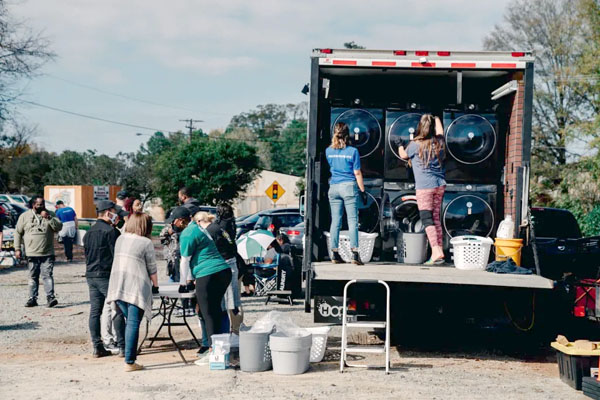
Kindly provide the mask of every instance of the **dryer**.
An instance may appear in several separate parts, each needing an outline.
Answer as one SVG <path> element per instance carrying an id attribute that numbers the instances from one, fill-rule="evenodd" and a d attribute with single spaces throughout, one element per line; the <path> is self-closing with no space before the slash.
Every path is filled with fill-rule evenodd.
<path id="1" fill-rule="evenodd" d="M 501 184 L 502 175 L 504 164 L 504 138 L 499 135 L 498 119 L 493 111 L 485 112 L 478 112 L 477 107 L 471 105 L 464 109 L 446 109 L 443 114 L 443 120 L 445 131 L 446 157 L 445 163 L 446 179 L 447 183 L 482 184 Z"/>
<path id="2" fill-rule="evenodd" d="M 408 162 L 401 158 L 398 153 L 398 148 L 401 143 L 406 147 L 413 138 L 420 119 L 424 112 L 419 110 L 414 104 L 413 107 L 408 107 L 405 109 L 386 109 L 386 115 L 384 173 L 384 178 L 386 181 L 407 182 L 414 182 L 414 176 L 412 170 L 408 165 Z"/>
<path id="3" fill-rule="evenodd" d="M 336 123 L 345 123 L 349 126 L 350 144 L 358 149 L 361 159 L 361 169 L 364 177 L 369 178 L 381 178 L 383 171 L 383 128 L 385 123 L 383 110 L 374 108 L 359 108 L 331 107 L 331 113 L 330 138 L 333 133 L 333 129 Z"/>
<path id="4" fill-rule="evenodd" d="M 398 241 L 401 240 L 403 233 L 422 232 L 424 228 L 421 222 L 415 195 L 415 187 L 414 183 L 406 182 L 386 182 L 384 184 L 384 188 L 382 200 L 379 231 L 382 242 L 382 251 L 385 258 L 390 259 L 395 259 L 395 251 Z"/>

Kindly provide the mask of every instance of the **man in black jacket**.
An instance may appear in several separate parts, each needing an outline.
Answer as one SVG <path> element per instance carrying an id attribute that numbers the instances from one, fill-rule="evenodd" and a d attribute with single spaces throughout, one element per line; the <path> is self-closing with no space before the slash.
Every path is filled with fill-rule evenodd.
<path id="1" fill-rule="evenodd" d="M 101 317 L 107 293 L 114 254 L 115 243 L 120 234 L 116 227 L 120 219 L 125 217 L 128 213 L 111 201 L 105 200 L 97 202 L 98 221 L 88 230 L 83 239 L 86 261 L 86 277 L 89 289 L 90 299 L 90 306 L 89 327 L 94 349 L 93 357 L 103 357 L 113 354 L 104 347 L 101 335 Z M 124 338 L 118 334 L 124 330 L 119 329 L 125 322 L 121 313 L 117 313 L 114 322 L 116 328 L 118 345 L 124 355 Z"/>

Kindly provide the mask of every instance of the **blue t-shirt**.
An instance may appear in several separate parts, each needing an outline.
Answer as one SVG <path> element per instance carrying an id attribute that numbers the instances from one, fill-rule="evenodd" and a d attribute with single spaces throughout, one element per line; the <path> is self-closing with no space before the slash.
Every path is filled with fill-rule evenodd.
<path id="1" fill-rule="evenodd" d="M 326 157 L 330 167 L 331 175 L 330 184 L 336 184 L 346 182 L 352 182 L 356 181 L 354 171 L 361 169 L 360 160 L 360 156 L 358 150 L 348 145 L 345 149 L 334 149 L 329 146 L 326 150 Z"/>
<path id="2" fill-rule="evenodd" d="M 425 166 L 418 153 L 419 151 L 419 144 L 413 141 L 411 141 L 405 150 L 410 158 L 415 178 L 415 189 L 432 189 L 441 186 L 446 185 L 445 176 L 445 170 L 442 163 L 438 157 L 433 157 L 429 162 L 428 166 Z M 442 149 L 440 156 L 443 160 L 444 154 Z"/>
<path id="3" fill-rule="evenodd" d="M 74 221 L 76 217 L 76 214 L 73 208 L 69 207 L 64 207 L 57 210 L 56 210 L 55 214 L 58 219 L 63 223 L 67 222 Z"/>

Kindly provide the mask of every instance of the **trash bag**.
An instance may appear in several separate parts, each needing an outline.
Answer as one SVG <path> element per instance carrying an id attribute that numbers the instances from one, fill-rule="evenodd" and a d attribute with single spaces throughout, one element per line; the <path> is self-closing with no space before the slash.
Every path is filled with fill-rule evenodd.
<path id="1" fill-rule="evenodd" d="M 301 336 L 306 336 L 309 332 L 305 329 L 300 327 L 294 322 L 290 316 L 278 311 L 271 311 L 259 318 L 248 331 L 254 333 L 277 332 L 283 333 L 286 336 L 292 337 Z"/>

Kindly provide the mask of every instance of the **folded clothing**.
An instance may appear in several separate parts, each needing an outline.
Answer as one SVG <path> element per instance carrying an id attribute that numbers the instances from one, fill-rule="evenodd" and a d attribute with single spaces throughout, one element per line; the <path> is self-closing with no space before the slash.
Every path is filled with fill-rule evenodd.
<path id="1" fill-rule="evenodd" d="M 511 257 L 506 260 L 502 261 L 495 261 L 491 263 L 486 267 L 486 271 L 490 272 L 506 274 L 532 274 L 532 271 L 526 268 L 521 267 L 517 265 Z"/>

